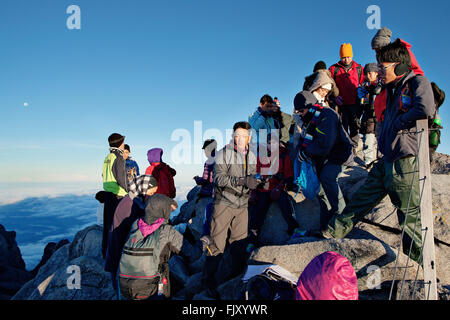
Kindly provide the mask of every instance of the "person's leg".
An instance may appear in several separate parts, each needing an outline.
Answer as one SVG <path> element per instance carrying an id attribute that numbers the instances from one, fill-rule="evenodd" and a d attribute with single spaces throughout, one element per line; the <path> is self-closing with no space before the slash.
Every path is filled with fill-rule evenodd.
<path id="1" fill-rule="evenodd" d="M 387 194 L 385 187 L 385 174 L 384 161 L 382 160 L 377 162 L 369 173 L 365 182 L 362 186 L 352 197 L 341 214 L 335 214 L 331 219 L 326 229 L 327 233 L 336 238 L 343 238 L 351 231 L 355 224 L 371 211 Z"/>
<path id="2" fill-rule="evenodd" d="M 352 141 L 352 144 L 355 149 L 358 147 L 358 143 L 360 138 L 359 133 L 360 126 L 359 113 L 359 106 L 355 105 L 350 105 L 352 106 L 348 106 L 348 116 L 349 134 Z"/>
<path id="3" fill-rule="evenodd" d="M 103 258 L 106 258 L 107 245 L 109 232 L 113 220 L 114 214 L 120 200 L 118 199 L 116 195 L 110 192 L 106 192 L 105 195 L 104 211 L 103 220 L 103 227 L 102 248 L 102 252 Z"/>
<path id="4" fill-rule="evenodd" d="M 291 236 L 295 229 L 299 227 L 299 225 L 297 221 L 294 217 L 295 212 L 293 211 L 293 207 L 290 201 L 289 196 L 285 191 L 281 191 L 280 193 L 280 197 L 278 201 L 278 205 L 280 209 L 282 215 L 288 226 L 288 234 Z"/>
<path id="5" fill-rule="evenodd" d="M 203 226 L 203 232 L 202 236 L 206 236 L 205 235 L 209 236 L 210 234 L 210 230 L 212 215 L 214 208 L 213 202 L 209 202 L 211 203 L 208 203 L 205 209 L 205 220 Z"/>
<path id="6" fill-rule="evenodd" d="M 319 179 L 321 183 L 321 188 L 322 194 L 318 197 L 321 204 L 321 229 L 325 228 L 333 215 L 337 215 L 341 214 L 344 209 L 346 204 L 341 190 L 338 181 L 338 177 L 342 170 L 342 166 L 337 164 L 327 163 L 321 170 L 319 174 Z"/>
<path id="7" fill-rule="evenodd" d="M 269 209 L 271 202 L 270 196 L 269 192 L 262 192 L 256 191 L 256 200 L 255 204 L 250 205 L 248 209 L 248 232 L 250 240 L 254 244 L 258 247 L 258 240 L 260 231 L 264 223 L 265 218 Z"/>
<path id="8" fill-rule="evenodd" d="M 398 208 L 397 213 L 400 225 L 405 228 L 404 236 L 402 240 L 403 244 L 403 253 L 408 254 L 411 247 L 411 258 L 417 262 L 420 256 L 422 242 L 421 229 L 420 204 L 420 192 L 418 167 L 416 157 L 409 157 L 395 161 L 392 165 L 392 183 L 388 186 L 389 196 L 393 204 Z"/>

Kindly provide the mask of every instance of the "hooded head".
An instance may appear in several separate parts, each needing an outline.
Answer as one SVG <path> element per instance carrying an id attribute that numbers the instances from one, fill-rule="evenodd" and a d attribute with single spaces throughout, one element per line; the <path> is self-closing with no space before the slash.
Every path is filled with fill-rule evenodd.
<path id="1" fill-rule="evenodd" d="M 299 278 L 296 291 L 296 300 L 358 300 L 358 285 L 355 270 L 347 258 L 335 252 L 329 251 L 316 256 L 306 267 Z"/>
<path id="2" fill-rule="evenodd" d="M 163 151 L 161 148 L 154 148 L 149 150 L 148 150 L 147 154 L 149 163 L 151 164 L 153 163 L 160 162 L 162 161 L 162 157 Z"/>
<path id="3" fill-rule="evenodd" d="M 302 109 L 308 109 L 313 105 L 318 103 L 317 98 L 309 91 L 305 91 L 305 90 L 300 92 L 295 96 L 294 101 L 294 109 L 298 111 Z"/>
<path id="4" fill-rule="evenodd" d="M 371 43 L 372 49 L 377 50 L 391 43 L 391 38 L 392 32 L 388 28 L 384 27 L 380 29 L 379 29 L 376 34 L 372 39 Z"/>
<path id="5" fill-rule="evenodd" d="M 177 209 L 178 205 L 176 201 L 162 194 L 155 194 L 149 198 L 146 205 L 145 210 L 145 214 L 144 219 L 145 223 L 150 225 L 156 222 L 159 218 L 163 218 L 166 224 L 170 220 L 170 215 L 173 210 L 171 207 L 172 205 Z"/>

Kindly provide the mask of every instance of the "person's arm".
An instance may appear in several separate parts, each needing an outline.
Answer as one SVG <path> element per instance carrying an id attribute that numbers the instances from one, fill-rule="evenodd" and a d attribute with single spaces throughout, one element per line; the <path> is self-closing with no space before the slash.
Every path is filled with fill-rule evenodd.
<path id="1" fill-rule="evenodd" d="M 330 113 L 322 117 L 316 127 L 312 143 L 308 144 L 305 150 L 306 155 L 310 157 L 328 157 L 333 146 L 336 140 L 338 132 L 338 119 L 336 114 L 332 114 Z"/>
<path id="2" fill-rule="evenodd" d="M 123 188 L 124 190 L 128 191 L 128 184 L 127 173 L 125 167 L 125 161 L 121 155 L 117 156 L 113 164 L 112 168 L 112 172 L 119 186 Z"/>
<path id="3" fill-rule="evenodd" d="M 230 165 L 226 163 L 225 159 L 226 155 L 226 149 L 223 149 L 223 151 L 219 153 L 213 172 L 213 179 L 215 184 L 219 187 L 228 187 L 235 188 L 239 187 L 239 183 L 240 177 L 232 176 L 229 173 L 229 169 Z"/>
<path id="4" fill-rule="evenodd" d="M 183 235 L 171 226 L 163 230 L 166 231 L 170 250 L 176 254 L 180 255 L 187 258 L 191 262 L 195 261 L 201 257 L 202 253 L 201 249 L 190 244 L 190 242 L 185 239 Z"/>
<path id="5" fill-rule="evenodd" d="M 410 128 L 415 126 L 415 121 L 421 119 L 425 119 L 434 115 L 435 107 L 434 97 L 431 85 L 429 81 L 426 77 L 418 77 L 416 76 L 413 81 L 410 81 L 410 87 L 412 95 L 411 101 L 412 105 L 410 109 L 405 113 L 398 118 L 395 123 L 395 129 L 400 130 Z"/>

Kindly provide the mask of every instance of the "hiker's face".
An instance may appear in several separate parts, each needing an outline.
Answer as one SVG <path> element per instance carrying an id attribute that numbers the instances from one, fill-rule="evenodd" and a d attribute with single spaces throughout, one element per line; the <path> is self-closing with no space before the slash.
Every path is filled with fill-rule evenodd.
<path id="1" fill-rule="evenodd" d="M 353 60 L 352 57 L 343 57 L 342 56 L 341 61 L 344 65 L 349 65 L 352 61 Z"/>
<path id="2" fill-rule="evenodd" d="M 268 111 L 272 111 L 273 105 L 272 103 L 268 102 L 264 103 L 265 104 L 260 103 L 260 105 L 261 109 L 266 112 Z"/>
<path id="3" fill-rule="evenodd" d="M 123 157 L 126 161 L 129 157 L 130 152 L 128 150 L 124 150 L 123 155 Z"/>
<path id="4" fill-rule="evenodd" d="M 159 187 L 151 187 L 153 188 L 149 188 L 146 193 L 146 196 L 151 196 L 156 193 L 156 192 L 158 188 Z"/>
<path id="5" fill-rule="evenodd" d="M 171 207 L 171 212 L 175 211 L 177 208 L 176 206 L 172 204 Z"/>
<path id="6" fill-rule="evenodd" d="M 367 80 L 372 83 L 373 82 L 375 82 L 377 80 L 378 72 L 376 72 L 370 71 L 372 72 L 368 72 L 367 75 Z"/>
<path id="7" fill-rule="evenodd" d="M 385 74 L 385 83 L 387 84 L 396 80 L 397 78 L 397 76 L 394 71 L 395 67 L 397 64 L 398 63 L 383 62 L 381 64 Z"/>
<path id="8" fill-rule="evenodd" d="M 298 109 L 298 114 L 302 117 L 303 117 L 307 114 L 309 109 L 307 108 L 303 108 L 299 110 Z"/>
<path id="9" fill-rule="evenodd" d="M 245 149 L 247 146 L 250 140 L 250 135 L 248 130 L 242 128 L 238 128 L 234 133 L 234 141 L 236 146 L 240 149 Z"/>
<path id="10" fill-rule="evenodd" d="M 324 88 L 321 87 L 315 91 L 323 98 L 325 98 L 327 95 L 329 91 L 330 90 L 328 90 Z"/>

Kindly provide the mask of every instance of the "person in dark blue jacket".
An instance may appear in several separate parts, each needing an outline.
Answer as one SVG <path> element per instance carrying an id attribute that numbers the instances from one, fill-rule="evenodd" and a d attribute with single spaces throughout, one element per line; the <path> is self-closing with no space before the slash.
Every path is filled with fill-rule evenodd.
<path id="1" fill-rule="evenodd" d="M 302 91 L 295 96 L 294 101 L 294 107 L 300 115 L 303 121 L 302 132 L 298 146 L 298 156 L 300 161 L 307 159 L 313 160 L 321 186 L 320 191 L 318 196 L 321 210 L 320 219 L 321 228 L 325 227 L 334 214 L 339 214 L 345 209 L 345 201 L 338 183 L 338 175 L 342 172 L 344 164 L 352 161 L 352 146 L 350 138 L 343 128 L 338 115 L 333 109 L 320 105 L 314 95 L 308 91 Z"/>
<path id="2" fill-rule="evenodd" d="M 127 144 L 125 144 L 124 147 L 125 148 L 123 156 L 125 160 L 126 170 L 127 172 L 128 182 L 132 181 L 133 179 L 134 178 L 140 175 L 139 170 L 139 168 L 137 162 L 133 160 L 132 159 L 129 155 L 130 155 L 130 146 Z"/>

